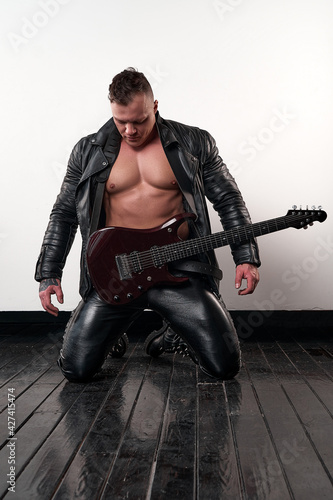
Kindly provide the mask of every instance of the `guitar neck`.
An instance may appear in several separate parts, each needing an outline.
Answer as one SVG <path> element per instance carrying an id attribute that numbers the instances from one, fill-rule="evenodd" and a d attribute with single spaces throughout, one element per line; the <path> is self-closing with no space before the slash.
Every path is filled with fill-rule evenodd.
<path id="1" fill-rule="evenodd" d="M 203 252 L 230 245 L 237 245 L 245 243 L 254 238 L 271 233 L 283 230 L 292 226 L 301 217 L 297 215 L 291 215 L 237 227 L 210 235 L 166 245 L 160 248 L 163 254 L 163 259 L 166 263 L 178 260 L 182 258 L 189 257 Z"/>

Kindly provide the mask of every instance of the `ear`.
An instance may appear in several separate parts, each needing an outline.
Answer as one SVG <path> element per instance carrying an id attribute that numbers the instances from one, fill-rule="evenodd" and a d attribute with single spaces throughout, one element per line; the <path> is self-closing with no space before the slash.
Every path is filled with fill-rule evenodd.
<path id="1" fill-rule="evenodd" d="M 158 107 L 158 102 L 156 99 L 154 102 L 154 114 L 156 114 Z"/>

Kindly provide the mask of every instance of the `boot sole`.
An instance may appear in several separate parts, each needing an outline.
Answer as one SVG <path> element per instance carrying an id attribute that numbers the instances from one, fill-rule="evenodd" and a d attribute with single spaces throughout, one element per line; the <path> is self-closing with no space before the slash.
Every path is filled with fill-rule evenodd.
<path id="1" fill-rule="evenodd" d="M 163 336 L 164 332 L 165 332 L 169 325 L 165 322 L 162 327 L 158 330 L 154 330 L 153 332 L 149 334 L 145 341 L 144 346 L 145 352 L 149 355 L 155 358 L 159 357 L 164 351 L 163 347 L 162 346 L 152 354 L 149 351 L 152 344 L 157 338 Z"/>
<path id="2" fill-rule="evenodd" d="M 129 346 L 129 341 L 128 337 L 126 333 L 124 333 L 118 340 L 109 353 L 109 355 L 113 358 L 119 358 L 123 357 L 127 350 Z"/>

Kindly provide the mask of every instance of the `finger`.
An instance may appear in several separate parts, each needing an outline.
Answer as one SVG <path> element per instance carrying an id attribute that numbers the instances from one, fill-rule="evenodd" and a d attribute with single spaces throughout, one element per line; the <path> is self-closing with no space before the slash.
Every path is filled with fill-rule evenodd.
<path id="1" fill-rule="evenodd" d="M 246 288 L 244 288 L 241 290 L 239 290 L 238 295 L 245 295 L 253 293 L 254 289 L 248 284 Z"/>
<path id="2" fill-rule="evenodd" d="M 254 291 L 258 283 L 258 280 L 256 279 L 251 275 L 247 277 L 247 287 L 244 289 L 239 291 L 238 293 L 239 295 L 243 295 L 252 294 Z"/>
<path id="3" fill-rule="evenodd" d="M 238 289 L 241 287 L 243 277 L 243 273 L 240 269 L 239 271 L 236 267 L 235 285 L 235 288 Z"/>
<path id="4" fill-rule="evenodd" d="M 56 316 L 58 315 L 59 309 L 54 306 L 51 301 L 51 294 L 53 293 L 49 290 L 45 292 L 42 292 L 39 294 L 42 306 L 44 310 L 53 315 Z"/>
<path id="5" fill-rule="evenodd" d="M 42 307 L 43 307 L 46 312 L 55 316 L 58 316 L 59 309 L 52 304 L 51 301 L 41 300 Z"/>
<path id="6" fill-rule="evenodd" d="M 46 309 L 45 307 L 46 312 L 47 312 L 52 315 L 54 316 L 58 316 L 59 310 L 59 309 L 52 304 L 50 304 Z"/>
<path id="7" fill-rule="evenodd" d="M 60 304 L 63 304 L 64 299 L 63 294 L 62 288 L 59 286 L 54 288 L 57 299 Z"/>
<path id="8" fill-rule="evenodd" d="M 243 295 L 252 294 L 254 292 L 255 288 L 256 287 L 249 286 L 245 289 L 243 289 L 238 292 L 239 295 Z"/>

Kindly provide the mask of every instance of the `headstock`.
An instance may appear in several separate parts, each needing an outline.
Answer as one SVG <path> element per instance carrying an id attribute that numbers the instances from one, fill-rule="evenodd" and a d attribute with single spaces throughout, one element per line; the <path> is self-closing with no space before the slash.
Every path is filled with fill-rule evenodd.
<path id="1" fill-rule="evenodd" d="M 326 212 L 322 210 L 322 206 L 318 206 L 318 210 L 314 205 L 309 210 L 308 205 L 304 211 L 301 205 L 299 209 L 294 205 L 291 210 L 289 210 L 286 216 L 288 221 L 288 225 L 298 229 L 303 228 L 307 228 L 308 225 L 312 225 L 314 221 L 324 222 L 326 220 L 327 216 Z"/>

